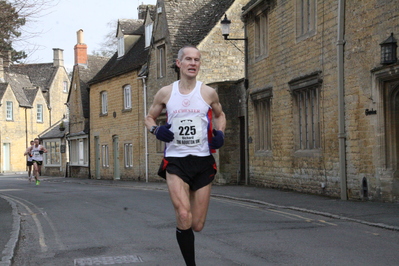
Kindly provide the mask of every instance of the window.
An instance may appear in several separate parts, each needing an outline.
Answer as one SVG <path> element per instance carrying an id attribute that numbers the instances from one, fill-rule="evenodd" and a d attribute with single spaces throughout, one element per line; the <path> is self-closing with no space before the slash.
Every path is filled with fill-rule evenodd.
<path id="1" fill-rule="evenodd" d="M 102 92 L 101 93 L 101 114 L 107 114 L 108 112 L 108 108 L 107 104 L 108 106 L 107 99 L 107 93 L 108 92 L 104 91 Z"/>
<path id="2" fill-rule="evenodd" d="M 88 166 L 89 155 L 88 148 L 88 138 L 86 137 L 80 137 L 82 138 L 78 138 L 70 139 L 70 164 L 74 166 Z"/>
<path id="3" fill-rule="evenodd" d="M 124 109 L 130 109 L 132 108 L 131 101 L 131 86 L 129 85 L 125 85 L 123 89 L 124 93 Z"/>
<path id="4" fill-rule="evenodd" d="M 272 148 L 272 135 L 271 114 L 271 110 L 272 88 L 267 88 L 256 91 L 250 95 L 254 103 L 255 127 L 255 151 L 260 152 L 270 151 Z"/>
<path id="5" fill-rule="evenodd" d="M 63 83 L 63 92 L 66 93 L 68 92 L 68 83 L 69 82 L 65 81 Z"/>
<path id="6" fill-rule="evenodd" d="M 7 101 L 6 104 L 6 120 L 11 121 L 9 120 L 13 120 L 13 102 L 11 101 Z"/>
<path id="7" fill-rule="evenodd" d="M 124 159 L 125 167 L 128 168 L 129 168 L 133 167 L 133 147 L 131 143 L 127 143 L 125 144 L 124 145 Z"/>
<path id="8" fill-rule="evenodd" d="M 165 142 L 161 141 L 157 139 L 156 140 L 156 152 L 159 153 L 163 153 L 165 149 Z M 164 118 L 162 118 L 157 121 L 158 123 L 158 125 L 165 125 L 166 123 L 166 118 L 162 117 Z"/>
<path id="9" fill-rule="evenodd" d="M 165 45 L 162 45 L 157 47 L 157 70 L 158 78 L 160 78 L 165 77 L 166 71 L 166 64 L 165 49 Z"/>
<path id="10" fill-rule="evenodd" d="M 109 156 L 108 145 L 102 145 L 102 152 L 101 150 L 102 158 L 102 166 L 105 168 L 109 167 Z"/>
<path id="11" fill-rule="evenodd" d="M 43 105 L 41 104 L 37 104 L 37 122 L 43 122 Z"/>
<path id="12" fill-rule="evenodd" d="M 44 140 L 44 146 L 47 150 L 47 153 L 44 153 L 44 161 L 46 162 L 46 166 L 61 166 L 61 153 L 60 151 L 61 141 L 58 139 L 54 140 Z"/>
<path id="13" fill-rule="evenodd" d="M 255 56 L 258 57 L 263 57 L 268 55 L 268 19 L 266 11 L 264 11 L 256 16 L 255 19 Z"/>
<path id="14" fill-rule="evenodd" d="M 120 57 L 124 56 L 125 51 L 124 42 L 124 37 L 122 36 L 120 37 L 118 37 L 118 57 Z"/>
<path id="15" fill-rule="evenodd" d="M 152 23 L 145 26 L 145 47 L 146 47 L 150 46 L 151 42 L 152 32 L 153 28 L 153 24 Z"/>
<path id="16" fill-rule="evenodd" d="M 320 136 L 319 113 L 319 92 L 321 85 L 321 79 L 319 79 L 319 72 L 300 79 L 289 82 L 292 91 L 294 108 L 293 112 L 294 114 L 294 120 L 296 124 L 296 130 L 295 134 L 296 138 L 296 150 L 311 150 L 320 148 Z"/>
<path id="17" fill-rule="evenodd" d="M 316 30 L 316 0 L 296 0 L 297 1 L 296 20 L 297 23 L 296 28 L 297 26 L 296 33 L 297 37 L 299 40 L 308 38 L 310 36 L 314 35 Z"/>

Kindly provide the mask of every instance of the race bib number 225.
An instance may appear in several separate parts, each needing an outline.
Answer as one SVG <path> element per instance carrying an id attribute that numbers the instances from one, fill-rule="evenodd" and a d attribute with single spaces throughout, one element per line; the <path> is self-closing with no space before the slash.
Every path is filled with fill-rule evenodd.
<path id="1" fill-rule="evenodd" d="M 184 145 L 191 146 L 200 145 L 202 141 L 202 134 L 201 117 L 194 117 L 192 118 L 175 118 L 172 125 L 175 138 L 175 143 L 179 145 Z"/>

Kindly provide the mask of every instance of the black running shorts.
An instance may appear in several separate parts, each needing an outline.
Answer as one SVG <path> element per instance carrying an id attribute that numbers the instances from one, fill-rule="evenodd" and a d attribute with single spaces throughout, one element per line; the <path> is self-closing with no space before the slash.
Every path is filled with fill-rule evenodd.
<path id="1" fill-rule="evenodd" d="M 158 175 L 165 179 L 166 179 L 166 171 L 170 174 L 174 174 L 178 176 L 185 182 L 189 185 L 191 190 L 195 191 L 211 183 L 214 179 L 217 169 L 216 163 L 214 157 L 211 155 L 205 157 L 201 157 L 189 155 L 185 157 L 165 157 L 162 161 L 158 173 Z"/>
<path id="2" fill-rule="evenodd" d="M 33 162 L 31 161 L 27 161 L 27 166 L 32 166 L 33 164 Z"/>
<path id="3" fill-rule="evenodd" d="M 32 160 L 32 163 L 37 163 L 37 165 L 42 165 L 43 162 L 41 161 Z"/>

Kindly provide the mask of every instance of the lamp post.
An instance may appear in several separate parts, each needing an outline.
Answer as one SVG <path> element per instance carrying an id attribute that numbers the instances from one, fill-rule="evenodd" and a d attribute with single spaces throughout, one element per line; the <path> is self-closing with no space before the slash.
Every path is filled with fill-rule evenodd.
<path id="1" fill-rule="evenodd" d="M 245 31 L 245 38 L 229 38 L 230 30 L 231 20 L 228 19 L 226 13 L 224 18 L 221 22 L 221 28 L 223 37 L 224 35 L 224 40 L 242 40 L 245 42 L 244 45 L 245 52 L 244 53 L 245 62 L 244 69 L 244 86 L 247 91 L 249 87 L 248 78 L 247 80 L 248 74 L 248 39 Z M 248 95 L 247 92 L 244 96 L 245 98 L 244 105 L 244 118 L 245 122 L 244 130 L 245 148 L 244 163 L 245 167 L 244 171 L 245 179 L 245 185 L 249 185 L 249 154 L 248 131 Z"/>

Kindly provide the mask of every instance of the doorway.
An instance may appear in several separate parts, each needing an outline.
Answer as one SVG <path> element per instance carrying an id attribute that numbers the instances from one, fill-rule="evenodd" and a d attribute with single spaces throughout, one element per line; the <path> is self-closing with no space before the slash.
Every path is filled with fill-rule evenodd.
<path id="1" fill-rule="evenodd" d="M 6 172 L 11 170 L 10 163 L 10 143 L 3 143 L 3 172 Z"/>
<path id="2" fill-rule="evenodd" d="M 100 179 L 100 151 L 99 136 L 95 136 L 94 139 L 95 158 L 95 179 Z"/>
<path id="3" fill-rule="evenodd" d="M 119 155 L 119 137 L 116 135 L 114 135 L 113 138 L 113 153 L 114 171 L 113 176 L 114 180 L 119 180 L 120 178 L 120 172 Z"/>

